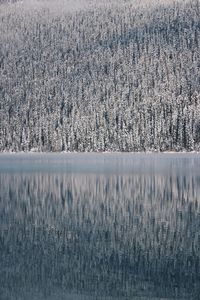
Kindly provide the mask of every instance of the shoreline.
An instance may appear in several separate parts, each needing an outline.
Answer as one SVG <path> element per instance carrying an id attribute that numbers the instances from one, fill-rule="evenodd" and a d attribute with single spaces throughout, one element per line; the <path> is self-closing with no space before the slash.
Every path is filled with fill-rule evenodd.
<path id="1" fill-rule="evenodd" d="M 131 154 L 138 155 L 142 154 L 145 155 L 149 155 L 153 154 L 157 155 L 168 154 L 182 154 L 180 155 L 187 154 L 200 154 L 200 151 L 147 151 L 131 152 L 133 151 L 128 152 L 124 151 L 125 152 L 119 151 L 87 151 L 83 152 L 77 151 L 65 151 L 57 152 L 29 151 L 16 151 L 18 152 L 10 151 L 2 151 L 1 153 L 0 151 L 0 155 L 4 155 L 8 154 L 12 155 L 17 154 L 17 155 L 24 154 L 43 155 L 48 154 L 56 154 L 54 155 L 63 154 L 61 155 L 68 154 L 78 154 L 85 155 L 83 154 L 90 155 L 88 154 L 95 155 L 93 154 L 98 155 L 102 154 L 105 155 L 111 154 L 109 155 L 116 155 L 120 154 L 125 155 Z"/>

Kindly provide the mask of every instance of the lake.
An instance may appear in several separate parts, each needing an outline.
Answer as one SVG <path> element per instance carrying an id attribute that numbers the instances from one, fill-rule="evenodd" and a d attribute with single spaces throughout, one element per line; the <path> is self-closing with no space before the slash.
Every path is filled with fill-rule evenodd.
<path id="1" fill-rule="evenodd" d="M 106 300 L 123 299 L 121 300 L 199 299 L 200 291 L 200 154 L 125 154 L 98 153 L 72 154 L 20 154 L 0 154 L 0 300 L 7 300 Z"/>

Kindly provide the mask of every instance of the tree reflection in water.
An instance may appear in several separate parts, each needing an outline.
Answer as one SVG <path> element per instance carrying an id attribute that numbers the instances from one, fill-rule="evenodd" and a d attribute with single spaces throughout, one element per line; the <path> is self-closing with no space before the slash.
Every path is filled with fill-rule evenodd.
<path id="1" fill-rule="evenodd" d="M 168 176 L 160 174 L 112 174 L 108 175 L 92 174 L 34 173 L 0 173 L 1 194 L 0 207 L 0 266 L 0 294 L 6 299 L 36 299 L 58 299 L 66 299 L 66 295 L 72 294 L 67 299 L 124 299 L 138 299 L 133 296 L 146 296 L 150 299 L 161 297 L 188 299 L 197 299 L 200 291 L 200 177 L 196 175 L 172 175 Z"/>

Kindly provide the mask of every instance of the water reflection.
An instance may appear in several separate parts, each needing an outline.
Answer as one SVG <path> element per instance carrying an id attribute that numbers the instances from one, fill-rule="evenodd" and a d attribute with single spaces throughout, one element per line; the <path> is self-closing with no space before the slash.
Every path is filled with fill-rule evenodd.
<path id="1" fill-rule="evenodd" d="M 121 299 L 144 299 L 135 297 L 146 296 L 150 299 L 165 297 L 169 299 L 199 299 L 200 289 L 200 175 L 180 175 L 172 174 L 168 176 L 154 173 L 150 174 L 111 174 L 105 175 L 95 174 L 35 173 L 5 173 L 0 174 L 1 197 L 0 205 L 0 291 L 1 299 Z"/>

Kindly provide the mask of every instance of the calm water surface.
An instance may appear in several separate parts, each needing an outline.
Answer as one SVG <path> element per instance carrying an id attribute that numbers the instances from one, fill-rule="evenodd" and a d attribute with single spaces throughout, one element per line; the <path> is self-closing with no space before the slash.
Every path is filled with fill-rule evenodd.
<path id="1" fill-rule="evenodd" d="M 7 300 L 86 300 L 131 299 L 135 300 L 182 299 L 200 299 L 200 154 L 0 154 L 0 300 Z"/>

